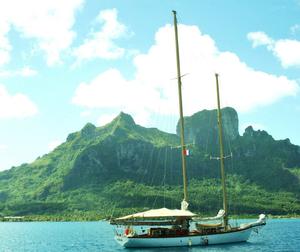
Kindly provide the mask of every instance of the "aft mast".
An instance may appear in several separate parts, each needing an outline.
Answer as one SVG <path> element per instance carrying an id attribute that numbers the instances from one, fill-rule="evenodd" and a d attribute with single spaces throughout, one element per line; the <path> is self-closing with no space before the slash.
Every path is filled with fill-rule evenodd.
<path id="1" fill-rule="evenodd" d="M 228 224 L 228 205 L 227 201 L 226 184 L 225 180 L 224 161 L 224 155 L 223 142 L 222 125 L 222 121 L 220 105 L 219 86 L 218 78 L 218 74 L 216 73 L 215 75 L 216 79 L 217 99 L 218 110 L 217 111 L 218 124 L 219 134 L 220 156 L 221 179 L 222 183 L 223 195 L 223 208 L 225 212 L 224 217 L 224 224 L 225 230 L 227 230 Z"/>
<path id="2" fill-rule="evenodd" d="M 183 115 L 182 96 L 182 92 L 181 88 L 182 84 L 181 79 L 180 65 L 179 46 L 178 37 L 177 20 L 176 11 L 174 10 L 173 9 L 174 21 L 175 36 L 176 54 L 177 72 L 178 88 L 179 102 L 180 122 L 180 132 L 181 146 L 182 166 L 183 180 L 184 196 L 183 200 L 181 204 L 181 209 L 183 210 L 187 210 L 188 206 L 187 185 L 186 164 L 186 159 L 185 157 L 186 149 L 184 137 L 184 122 Z"/>

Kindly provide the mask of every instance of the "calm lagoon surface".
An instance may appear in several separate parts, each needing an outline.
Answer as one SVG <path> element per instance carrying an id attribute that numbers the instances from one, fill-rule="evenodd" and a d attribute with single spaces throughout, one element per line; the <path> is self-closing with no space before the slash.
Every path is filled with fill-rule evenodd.
<path id="1" fill-rule="evenodd" d="M 274 219 L 268 221 L 266 226 L 261 230 L 259 234 L 253 233 L 248 242 L 228 245 L 219 245 L 203 247 L 158 248 L 154 249 L 126 249 L 119 246 L 114 240 L 113 235 L 113 230 L 109 223 L 101 221 L 97 222 L 0 222 L 0 251 L 6 252 L 13 251 L 53 251 L 57 252 L 62 251 L 100 251 L 109 252 L 113 251 L 146 252 L 164 251 L 171 252 L 184 251 L 188 252 L 213 251 L 293 251 L 300 251 L 300 219 Z"/>

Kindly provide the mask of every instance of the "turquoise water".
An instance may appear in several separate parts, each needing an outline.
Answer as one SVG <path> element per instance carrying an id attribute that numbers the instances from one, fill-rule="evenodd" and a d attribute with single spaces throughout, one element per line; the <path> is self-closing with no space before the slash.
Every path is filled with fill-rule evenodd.
<path id="1" fill-rule="evenodd" d="M 284 219 L 280 220 L 268 220 L 267 225 L 263 228 L 259 234 L 253 233 L 249 242 L 229 245 L 223 245 L 203 247 L 151 249 L 125 249 L 121 247 L 114 241 L 112 227 L 106 222 L 36 222 L 14 223 L 0 223 L 0 252 L 7 252 L 11 251 L 15 252 L 22 251 L 53 251 L 57 252 L 62 251 L 99 251 L 110 252 L 114 251 L 135 252 L 153 252 L 158 251 L 177 252 L 226 251 L 281 251 L 300 251 L 300 219 Z"/>

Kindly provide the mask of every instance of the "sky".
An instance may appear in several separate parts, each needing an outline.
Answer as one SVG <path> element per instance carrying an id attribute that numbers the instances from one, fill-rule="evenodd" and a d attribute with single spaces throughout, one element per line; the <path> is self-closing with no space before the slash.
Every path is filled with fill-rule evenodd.
<path id="1" fill-rule="evenodd" d="M 300 0 L 271 0 L 267 1 L 253 0 L 191 0 L 187 1 L 179 0 L 43 0 L 11 1 L 0 0 L 0 171 L 25 163 L 30 162 L 52 150 L 66 139 L 69 133 L 79 131 L 88 121 L 99 127 L 109 122 L 122 111 L 133 116 L 136 123 L 146 127 L 155 127 L 168 132 L 175 132 L 178 108 L 174 32 L 172 10 L 176 10 L 178 14 L 179 41 L 183 88 L 184 115 L 189 116 L 203 109 L 216 108 L 215 73 L 219 74 L 221 105 L 234 107 L 239 115 L 239 129 L 241 135 L 250 124 L 257 130 L 265 130 L 277 140 L 289 138 L 292 143 L 300 145 L 299 125 L 300 119 Z"/>

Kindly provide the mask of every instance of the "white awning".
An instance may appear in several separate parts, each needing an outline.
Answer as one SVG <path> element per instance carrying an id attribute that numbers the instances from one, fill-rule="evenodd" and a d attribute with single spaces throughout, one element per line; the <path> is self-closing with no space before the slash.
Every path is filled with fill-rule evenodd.
<path id="1" fill-rule="evenodd" d="M 115 219 L 118 220 L 125 220 L 139 218 L 154 218 L 173 217 L 192 217 L 197 215 L 187 210 L 169 209 L 165 208 L 161 208 L 159 209 L 153 209 L 143 212 L 136 213 L 131 215 L 129 215 Z"/>

